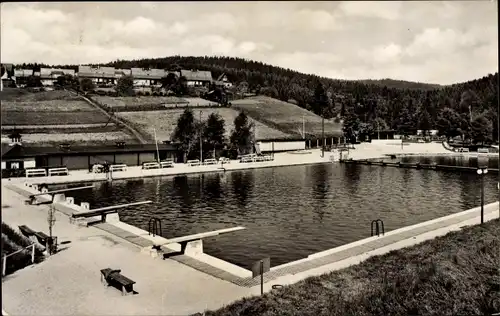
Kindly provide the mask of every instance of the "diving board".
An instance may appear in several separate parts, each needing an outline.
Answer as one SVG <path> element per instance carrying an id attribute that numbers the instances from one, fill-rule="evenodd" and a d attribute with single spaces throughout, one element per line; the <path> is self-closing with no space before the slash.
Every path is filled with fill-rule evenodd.
<path id="1" fill-rule="evenodd" d="M 101 216 L 101 221 L 104 222 L 106 221 L 106 215 L 110 214 L 115 213 L 119 210 L 118 209 L 127 207 L 152 203 L 153 202 L 149 200 L 147 201 L 136 202 L 124 204 L 105 207 L 93 209 L 86 211 L 75 213 L 73 213 L 71 217 L 74 219 L 79 218 L 87 218 L 97 216 Z"/>
<path id="2" fill-rule="evenodd" d="M 44 192 L 33 194 L 29 196 L 29 204 L 33 204 L 33 203 L 36 199 L 37 196 L 47 195 L 51 195 L 52 197 L 53 198 L 49 201 L 41 202 L 38 204 L 52 204 L 54 200 L 54 195 L 59 194 L 71 191 L 94 188 L 94 187 L 95 186 L 91 185 L 89 186 L 85 186 L 81 187 L 71 188 L 57 190 Z"/>
<path id="3" fill-rule="evenodd" d="M 202 239 L 212 237 L 227 233 L 234 232 L 246 229 L 245 227 L 240 226 L 236 227 L 224 229 L 202 233 L 168 239 L 165 243 L 155 245 L 151 248 L 158 251 L 162 249 L 160 248 L 165 245 L 177 243 L 181 245 L 181 254 L 196 254 L 203 253 L 203 248 Z"/>

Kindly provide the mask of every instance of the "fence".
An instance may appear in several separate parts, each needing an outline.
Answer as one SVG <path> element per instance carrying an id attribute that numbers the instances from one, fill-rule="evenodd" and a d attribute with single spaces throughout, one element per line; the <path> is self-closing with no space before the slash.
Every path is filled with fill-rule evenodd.
<path id="1" fill-rule="evenodd" d="M 33 264 L 35 261 L 35 243 L 32 244 L 14 252 L 3 256 L 2 259 L 2 276 L 4 276 L 6 275 L 7 265 L 7 258 L 14 255 L 22 252 L 23 251 L 29 249 L 27 248 L 31 248 L 31 263 Z"/>

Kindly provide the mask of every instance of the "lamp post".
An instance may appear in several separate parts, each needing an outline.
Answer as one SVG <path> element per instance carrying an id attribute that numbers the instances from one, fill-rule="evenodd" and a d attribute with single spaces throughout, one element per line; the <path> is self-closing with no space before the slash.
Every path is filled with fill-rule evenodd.
<path id="1" fill-rule="evenodd" d="M 202 111 L 200 111 L 200 142 L 200 163 L 203 163 L 203 157 L 202 140 L 202 135 L 203 131 L 202 124 Z"/>
<path id="2" fill-rule="evenodd" d="M 481 180 L 481 224 L 485 223 L 484 222 L 484 176 L 488 173 L 488 169 L 485 167 L 481 168 L 478 168 L 477 170 L 477 174 L 480 176 Z"/>

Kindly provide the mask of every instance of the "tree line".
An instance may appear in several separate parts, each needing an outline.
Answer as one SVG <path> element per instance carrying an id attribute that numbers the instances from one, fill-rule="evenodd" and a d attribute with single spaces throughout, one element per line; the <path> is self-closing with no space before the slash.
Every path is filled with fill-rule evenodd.
<path id="1" fill-rule="evenodd" d="M 201 158 L 200 145 L 204 149 L 208 149 L 208 153 L 203 155 L 205 159 L 208 156 L 215 158 L 217 149 L 222 151 L 222 155 L 229 158 L 235 158 L 240 154 L 246 154 L 252 151 L 254 144 L 253 124 L 244 112 L 240 112 L 238 116 L 234 119 L 234 127 L 228 140 L 225 135 L 226 133 L 225 121 L 217 112 L 211 113 L 205 121 L 201 119 L 196 119 L 192 109 L 186 108 L 177 121 L 176 127 L 172 134 L 171 140 L 179 144 L 179 148 L 183 155 L 184 162 L 189 159 Z"/>
<path id="2" fill-rule="evenodd" d="M 377 130 L 390 129 L 402 134 L 415 134 L 417 130 L 427 130 L 438 129 L 440 134 L 451 138 L 457 136 L 472 142 L 481 142 L 498 141 L 498 73 L 488 75 L 482 78 L 462 83 L 446 86 L 387 79 L 379 80 L 364 80 L 354 81 L 330 79 L 239 58 L 223 57 L 192 57 L 173 56 L 164 58 L 129 60 L 121 60 L 99 65 L 121 68 L 135 67 L 164 69 L 170 71 L 177 71 L 181 69 L 194 69 L 211 71 L 214 79 L 224 73 L 237 89 L 267 96 L 294 103 L 328 119 L 343 120 L 345 133 L 350 137 L 373 134 Z M 178 93 L 182 93 L 183 85 L 177 84 Z M 73 68 L 77 66 L 66 65 L 58 67 Z M 164 78 L 161 82 L 167 84 L 168 80 Z"/>
<path id="3" fill-rule="evenodd" d="M 387 79 L 351 81 L 330 79 L 239 58 L 221 57 L 189 57 L 174 56 L 164 58 L 129 60 L 119 60 L 104 65 L 122 68 L 139 67 L 164 69 L 173 71 L 180 69 L 195 69 L 211 71 L 214 79 L 224 73 L 231 82 L 244 85 L 251 91 L 286 101 L 290 101 L 319 115 L 329 118 L 344 119 L 346 133 L 353 136 L 372 133 L 376 130 L 389 129 L 402 134 L 414 134 L 418 130 L 427 130 L 438 129 L 441 134 L 449 137 L 460 136 L 465 140 L 476 141 L 498 141 L 498 73 L 490 74 L 479 79 L 447 86 Z"/>

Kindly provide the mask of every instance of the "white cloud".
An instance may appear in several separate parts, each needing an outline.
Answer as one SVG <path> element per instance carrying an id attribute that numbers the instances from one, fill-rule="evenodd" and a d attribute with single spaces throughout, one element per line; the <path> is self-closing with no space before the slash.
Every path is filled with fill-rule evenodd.
<path id="1" fill-rule="evenodd" d="M 362 50 L 359 52 L 359 56 L 370 63 L 383 64 L 398 62 L 401 56 L 402 52 L 402 48 L 398 45 L 394 43 L 391 43 L 387 45 L 382 45 L 378 46 L 373 49 L 369 50 Z"/>
<path id="2" fill-rule="evenodd" d="M 1 57 L 3 62 L 42 62 L 51 64 L 101 62 L 122 59 L 148 58 L 175 55 L 224 55 L 257 60 L 299 71 L 337 78 L 357 79 L 368 78 L 393 78 L 441 83 L 451 83 L 480 77 L 498 69 L 498 40 L 496 4 L 488 2 L 447 2 L 433 5 L 419 2 L 357 2 L 352 1 L 333 5 L 328 2 L 307 2 L 189 3 L 101 3 L 39 3 L 33 4 L 1 3 Z"/>
<path id="3" fill-rule="evenodd" d="M 401 14 L 401 10 L 402 4 L 400 1 L 342 1 L 339 6 L 340 11 L 346 15 L 350 16 L 365 17 L 373 17 L 390 20 L 395 20 L 399 18 Z"/>

